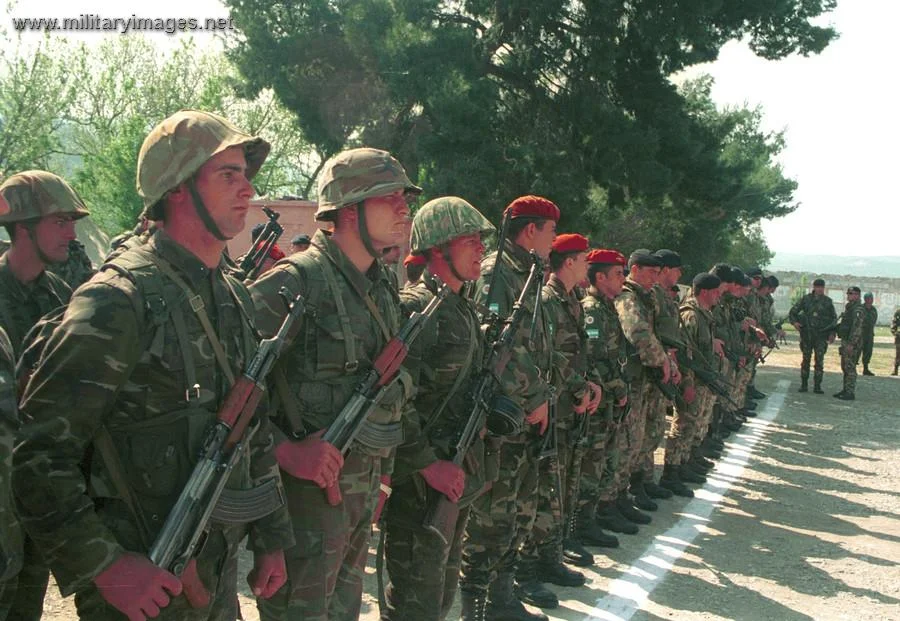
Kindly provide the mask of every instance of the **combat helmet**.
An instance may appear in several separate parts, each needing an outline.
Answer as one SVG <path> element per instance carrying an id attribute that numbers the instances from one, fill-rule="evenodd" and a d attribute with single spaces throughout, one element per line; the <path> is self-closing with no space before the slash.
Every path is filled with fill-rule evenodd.
<path id="1" fill-rule="evenodd" d="M 90 214 L 78 195 L 64 179 L 50 172 L 38 170 L 30 170 L 11 175 L 0 187 L 0 225 L 4 225 L 59 214 L 69 215 L 73 219 L 79 219 Z"/>
<path id="2" fill-rule="evenodd" d="M 339 153 L 324 164 L 318 179 L 318 208 L 315 214 L 315 220 L 331 220 L 339 209 L 362 202 L 366 198 L 387 195 L 399 189 L 403 189 L 410 193 L 420 194 L 423 190 L 411 182 L 403 166 L 387 151 L 371 148 L 356 148 Z"/>
<path id="3" fill-rule="evenodd" d="M 240 130 L 224 118 L 208 112 L 195 110 L 182 110 L 165 119 L 152 129 L 142 144 L 138 157 L 136 187 L 144 203 L 143 215 L 152 220 L 161 220 L 160 201 L 170 191 L 186 181 L 190 180 L 209 159 L 231 147 L 239 146 L 244 148 L 247 168 L 246 179 L 252 179 L 259 171 L 269 153 L 271 145 L 260 137 L 252 136 Z M 219 239 L 225 239 L 220 232 L 191 184 L 194 201 L 200 216 L 207 228 Z"/>
<path id="4" fill-rule="evenodd" d="M 435 198 L 418 209 L 413 219 L 410 242 L 410 252 L 414 254 L 423 254 L 430 248 L 443 246 L 455 238 L 467 235 L 487 233 L 495 231 L 495 227 L 473 206 L 462 198 L 451 196 Z"/>

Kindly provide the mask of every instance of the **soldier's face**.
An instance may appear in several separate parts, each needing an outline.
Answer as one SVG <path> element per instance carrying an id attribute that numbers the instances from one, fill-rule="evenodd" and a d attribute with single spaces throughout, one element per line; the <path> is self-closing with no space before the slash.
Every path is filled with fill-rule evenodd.
<path id="1" fill-rule="evenodd" d="M 664 267 L 660 269 L 659 281 L 660 285 L 667 289 L 676 284 L 681 277 L 682 273 L 682 267 Z"/>
<path id="2" fill-rule="evenodd" d="M 235 238 L 244 228 L 254 190 L 246 176 L 246 162 L 243 149 L 239 147 L 231 147 L 209 159 L 199 170 L 195 178 L 196 189 L 216 225 L 226 238 Z"/>
<path id="3" fill-rule="evenodd" d="M 557 222 L 550 220 L 546 220 L 541 223 L 534 223 L 528 226 L 533 226 L 534 230 L 532 238 L 532 248 L 543 260 L 548 260 L 556 234 Z"/>
<path id="4" fill-rule="evenodd" d="M 597 272 L 595 279 L 595 285 L 599 291 L 609 298 L 615 298 L 621 291 L 626 279 L 624 267 L 620 265 L 612 265 L 605 274 L 602 272 Z"/>
<path id="5" fill-rule="evenodd" d="M 464 280 L 469 281 L 477 280 L 481 273 L 481 264 L 485 251 L 485 247 L 479 234 L 460 236 L 452 240 L 448 246 L 450 258 L 455 269 Z"/>
<path id="6" fill-rule="evenodd" d="M 824 295 L 825 291 L 825 287 L 823 286 L 814 286 L 813 289 L 813 293 L 818 296 L 820 296 Z"/>
<path id="7" fill-rule="evenodd" d="M 583 283 L 587 278 L 588 271 L 587 252 L 581 252 L 570 258 L 572 272 L 576 283 Z"/>
<path id="8" fill-rule="evenodd" d="M 366 198 L 365 203 L 365 214 L 366 224 L 373 247 L 377 250 L 382 250 L 390 246 L 396 246 L 408 240 L 409 222 L 409 209 L 403 189 L 384 196 Z"/>
<path id="9" fill-rule="evenodd" d="M 34 243 L 43 255 L 55 263 L 63 263 L 68 259 L 70 242 L 76 238 L 75 227 L 75 220 L 64 214 L 46 216 L 40 219 L 34 228 Z"/>
<path id="10" fill-rule="evenodd" d="M 659 281 L 660 268 L 655 266 L 634 266 L 631 271 L 632 279 L 645 289 L 648 289 Z"/>
<path id="11" fill-rule="evenodd" d="M 851 302 L 858 301 L 860 297 L 860 294 L 856 292 L 848 292 L 846 295 L 848 302 Z"/>

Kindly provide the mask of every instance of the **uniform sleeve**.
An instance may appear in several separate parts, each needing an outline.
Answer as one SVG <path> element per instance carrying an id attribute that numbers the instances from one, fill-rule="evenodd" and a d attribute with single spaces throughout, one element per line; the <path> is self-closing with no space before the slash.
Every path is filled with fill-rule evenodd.
<path id="1" fill-rule="evenodd" d="M 49 338 L 44 354 L 26 389 L 22 403 L 24 420 L 13 462 L 13 489 L 22 524 L 43 554 L 65 596 L 85 586 L 125 551 L 95 513 L 92 500 L 87 495 L 84 477 L 80 465 L 98 429 L 112 410 L 119 388 L 124 385 L 141 352 L 140 329 L 137 310 L 132 303 L 135 297 L 99 278 L 81 288 L 71 301 L 61 323 Z"/>
<path id="2" fill-rule="evenodd" d="M 267 516 L 251 524 L 249 531 L 248 548 L 258 553 L 265 553 L 291 548 L 295 542 L 292 523 L 286 502 L 283 506 Z M 274 479 L 281 483 L 281 474 L 274 454 L 275 440 L 273 431 L 277 427 L 271 423 L 267 415 L 261 419 L 260 427 L 251 443 L 250 472 L 254 487 Z"/>
<path id="3" fill-rule="evenodd" d="M 505 395 L 512 399 L 528 414 L 549 399 L 549 386 L 542 378 L 542 374 L 527 344 L 531 327 L 531 313 L 527 313 L 514 340 L 511 359 L 500 379 L 501 387 Z M 496 286 L 498 290 L 491 298 L 491 303 L 497 305 L 497 311 L 502 319 L 508 317 L 516 300 L 513 289 L 502 270 L 498 277 Z M 478 282 L 476 292 L 476 302 L 485 305 L 488 299 L 489 288 L 488 284 L 491 280 L 491 271 L 483 272 Z"/>
<path id="4" fill-rule="evenodd" d="M 861 345 L 865 320 L 865 309 L 861 306 L 854 310 L 854 317 L 848 340 L 856 349 Z"/>
<path id="5" fill-rule="evenodd" d="M 615 299 L 615 306 L 620 319 L 622 329 L 626 338 L 636 349 L 644 366 L 649 367 L 662 367 L 665 363 L 667 355 L 661 344 L 655 335 L 648 319 L 643 312 L 634 296 L 631 292 L 626 291 Z"/>
<path id="6" fill-rule="evenodd" d="M 788 316 L 790 323 L 802 323 L 800 318 L 800 314 L 803 307 L 805 296 L 799 300 L 790 308 Z"/>
<path id="7" fill-rule="evenodd" d="M 0 584 L 5 580 L 16 575 L 21 567 L 23 556 L 23 539 L 21 530 L 12 505 L 10 474 L 12 469 L 12 455 L 18 422 L 14 360 L 12 346 L 6 333 L 0 328 Z"/>

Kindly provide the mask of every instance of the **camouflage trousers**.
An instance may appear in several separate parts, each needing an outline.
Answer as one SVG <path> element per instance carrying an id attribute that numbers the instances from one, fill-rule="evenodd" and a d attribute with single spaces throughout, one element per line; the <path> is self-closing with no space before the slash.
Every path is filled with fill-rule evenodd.
<path id="1" fill-rule="evenodd" d="M 628 412 L 621 421 L 618 432 L 622 436 L 623 444 L 623 452 L 619 463 L 621 467 L 616 471 L 615 488 L 617 494 L 628 489 L 631 475 L 638 470 L 639 462 L 645 431 L 646 413 L 643 406 L 643 400 L 648 388 L 649 380 L 640 380 L 632 383 L 628 397 L 630 406 Z"/>
<path id="2" fill-rule="evenodd" d="M 854 395 L 856 386 L 857 376 L 856 368 L 861 354 L 859 346 L 853 348 L 852 353 L 847 353 L 847 347 L 843 342 L 838 349 L 841 357 L 841 367 L 843 374 L 843 391 L 848 394 Z"/>
<path id="3" fill-rule="evenodd" d="M 821 338 L 811 339 L 807 338 L 801 332 L 800 343 L 800 348 L 802 353 L 801 370 L 801 380 L 804 384 L 808 382 L 810 371 L 810 363 L 814 353 L 814 368 L 813 377 L 815 385 L 820 385 L 824 374 L 824 358 L 828 347 L 828 343 L 827 339 Z"/>
<path id="4" fill-rule="evenodd" d="M 246 530 L 242 527 L 235 527 L 225 531 L 216 528 L 211 531 L 197 557 L 197 567 L 200 578 L 211 597 L 210 605 L 201 609 L 192 608 L 183 595 L 173 598 L 156 619 L 162 621 L 234 621 L 237 617 L 236 574 L 229 574 L 229 568 L 236 565 L 239 544 Z M 120 501 L 109 501 L 100 513 L 105 524 L 113 530 L 118 540 L 127 550 L 144 551 L 138 532 L 131 520 L 130 514 Z M 75 604 L 79 618 L 89 621 L 126 621 L 127 617 L 108 604 L 90 582 L 90 586 L 75 592 Z"/>
<path id="5" fill-rule="evenodd" d="M 704 386 L 698 384 L 695 391 L 695 399 L 684 407 L 676 407 L 670 426 L 666 443 L 665 460 L 666 465 L 678 465 L 686 462 L 690 457 L 691 452 L 702 440 L 711 421 L 713 408 L 715 401 L 715 395 Z"/>
<path id="6" fill-rule="evenodd" d="M 869 331 L 863 333 L 862 344 L 862 361 L 865 369 L 870 364 L 873 353 L 874 345 L 874 332 L 867 332 Z"/>
<path id="7" fill-rule="evenodd" d="M 384 516 L 385 564 L 389 577 L 386 588 L 386 608 L 380 612 L 383 621 L 406 620 L 439 621 L 446 618 L 454 601 L 459 580 L 463 538 L 470 511 L 470 505 L 461 506 L 454 533 L 446 545 L 437 534 L 422 527 L 427 511 L 427 500 L 438 492 L 425 488 L 425 483 L 419 476 L 417 481 L 411 480 L 395 487 Z"/>
<path id="8" fill-rule="evenodd" d="M 324 491 L 314 483 L 283 474 L 283 481 L 297 545 L 285 551 L 288 579 L 285 585 L 269 600 L 256 599 L 261 621 L 316 620 L 356 620 L 360 613 L 364 573 L 372 529 L 371 523 L 379 494 L 381 459 L 354 450 L 346 457 L 340 478 L 341 503 L 333 507 L 327 501 Z"/>
<path id="9" fill-rule="evenodd" d="M 534 527 L 520 550 L 519 572 L 533 570 L 540 561 L 551 563 L 562 562 L 562 546 L 569 521 L 573 515 L 582 475 L 582 460 L 586 450 L 586 439 L 579 429 L 557 428 L 557 454 L 555 458 L 541 459 L 539 466 L 538 505 Z M 587 422 L 573 419 L 570 424 Z M 585 415 L 573 414 L 579 418 Z"/>
<path id="10" fill-rule="evenodd" d="M 582 476 L 578 503 L 579 507 L 588 505 L 592 506 L 599 501 L 613 500 L 620 490 L 616 489 L 617 472 L 622 468 L 622 460 L 627 454 L 627 435 L 619 420 L 624 413 L 623 409 L 610 405 L 605 412 L 598 411 L 590 419 L 587 449 L 582 461 Z"/>
<path id="11" fill-rule="evenodd" d="M 646 381 L 644 388 L 644 392 L 642 396 L 642 407 L 645 418 L 644 434 L 637 465 L 635 471 L 643 471 L 648 477 L 654 470 L 654 453 L 663 441 L 665 437 L 666 423 L 666 412 L 670 402 L 652 381 Z"/>
<path id="12" fill-rule="evenodd" d="M 485 593 L 490 585 L 499 575 L 512 573 L 518 558 L 518 551 L 533 527 L 537 508 L 538 468 L 541 439 L 531 429 L 524 433 L 504 440 L 500 450 L 499 474 L 491 489 L 479 497 L 473 504 L 463 542 L 463 551 L 460 586 L 461 590 L 474 593 Z"/>
<path id="13" fill-rule="evenodd" d="M 23 549 L 22 566 L 17 575 L 3 585 L 0 600 L 0 619 L 8 621 L 38 621 L 42 618 L 44 600 L 49 580 L 49 570 L 31 537 L 25 536 Z"/>

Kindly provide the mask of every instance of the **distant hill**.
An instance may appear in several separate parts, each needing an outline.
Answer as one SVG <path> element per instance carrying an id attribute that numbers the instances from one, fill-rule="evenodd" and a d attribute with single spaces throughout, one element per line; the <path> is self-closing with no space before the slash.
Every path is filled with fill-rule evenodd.
<path id="1" fill-rule="evenodd" d="M 794 271 L 814 273 L 877 277 L 900 278 L 900 256 L 879 256 L 871 257 L 849 256 L 832 256 L 810 255 L 778 252 L 767 267 L 770 271 Z"/>

